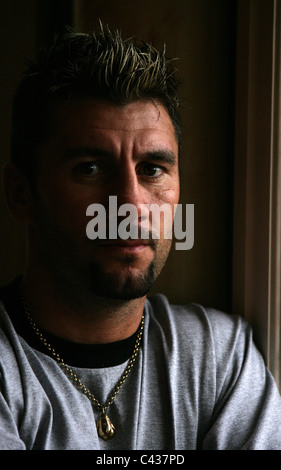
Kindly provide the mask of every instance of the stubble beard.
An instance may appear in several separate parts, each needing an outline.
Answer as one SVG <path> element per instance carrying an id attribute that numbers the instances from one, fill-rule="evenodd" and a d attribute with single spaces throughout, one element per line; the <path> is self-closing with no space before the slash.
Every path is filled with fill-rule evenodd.
<path id="1" fill-rule="evenodd" d="M 130 271 L 130 264 L 134 261 L 128 256 L 123 262 L 124 270 L 118 274 L 113 274 L 106 272 L 103 266 L 99 263 L 92 263 L 88 279 L 90 289 L 93 294 L 106 299 L 117 300 L 131 300 L 143 297 L 149 292 L 157 276 L 156 262 L 153 260 L 144 272 L 134 276 Z"/>
<path id="2" fill-rule="evenodd" d="M 108 301 L 111 305 L 115 300 L 118 304 L 146 296 L 158 277 L 166 261 L 170 250 L 167 246 L 158 252 L 155 245 L 153 259 L 149 262 L 148 266 L 142 270 L 135 270 L 134 267 L 135 258 L 129 255 L 122 260 L 122 265 L 111 273 L 101 261 L 92 259 L 90 262 L 88 257 L 80 259 L 77 264 L 78 256 L 69 256 L 70 250 L 66 250 L 58 263 L 58 256 L 48 256 L 49 272 L 52 277 L 56 292 L 59 297 L 63 297 L 77 306 L 81 304 L 92 306 L 97 302 L 105 303 Z M 56 261 L 56 263 L 52 263 L 51 259 Z"/>

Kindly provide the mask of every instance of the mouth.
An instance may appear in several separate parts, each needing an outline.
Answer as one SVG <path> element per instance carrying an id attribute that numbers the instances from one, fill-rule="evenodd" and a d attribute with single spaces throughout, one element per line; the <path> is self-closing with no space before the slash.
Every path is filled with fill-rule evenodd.
<path id="1" fill-rule="evenodd" d="M 98 246 L 104 248 L 108 250 L 126 254 L 136 254 L 140 253 L 144 251 L 148 248 L 152 248 L 152 241 L 146 240 L 142 240 L 138 239 L 134 240 L 130 239 L 126 240 L 117 239 L 115 240 L 103 240 L 98 242 Z"/>

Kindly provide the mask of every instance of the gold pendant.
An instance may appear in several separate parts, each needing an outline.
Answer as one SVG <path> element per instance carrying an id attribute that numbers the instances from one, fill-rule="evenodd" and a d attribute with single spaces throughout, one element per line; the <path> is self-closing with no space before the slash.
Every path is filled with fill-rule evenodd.
<path id="1" fill-rule="evenodd" d="M 107 440 L 111 439 L 114 436 L 115 432 L 115 428 L 113 424 L 111 422 L 109 418 L 103 410 L 101 417 L 98 419 L 97 424 L 97 430 L 99 435 L 102 439 Z"/>

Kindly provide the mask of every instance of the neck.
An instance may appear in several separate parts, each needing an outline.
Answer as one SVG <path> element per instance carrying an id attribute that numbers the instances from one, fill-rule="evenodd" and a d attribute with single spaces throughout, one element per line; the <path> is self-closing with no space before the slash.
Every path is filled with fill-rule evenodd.
<path id="1" fill-rule="evenodd" d="M 145 297 L 128 301 L 111 299 L 107 299 L 92 295 L 90 300 L 87 296 L 82 296 L 78 299 L 65 294 L 64 289 L 62 289 L 55 283 L 51 282 L 48 276 L 43 273 L 38 274 L 28 268 L 23 278 L 22 291 L 23 295 L 33 319 L 39 328 L 69 341 L 80 343 L 97 344 L 108 343 L 122 340 L 127 338 L 134 334 L 140 323 L 144 307 Z"/>

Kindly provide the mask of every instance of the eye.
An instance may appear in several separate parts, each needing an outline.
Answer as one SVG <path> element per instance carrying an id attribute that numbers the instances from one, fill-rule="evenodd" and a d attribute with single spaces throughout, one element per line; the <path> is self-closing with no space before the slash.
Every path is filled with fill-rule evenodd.
<path id="1" fill-rule="evenodd" d="M 101 172 L 101 168 L 99 164 L 97 162 L 93 161 L 89 161 L 87 162 L 83 162 L 78 165 L 75 169 L 75 171 L 79 174 L 83 176 L 94 176 Z"/>
<path id="2" fill-rule="evenodd" d="M 160 166 L 153 164 L 147 163 L 143 165 L 141 171 L 142 175 L 152 178 L 158 178 L 162 176 L 164 171 L 164 168 Z"/>

